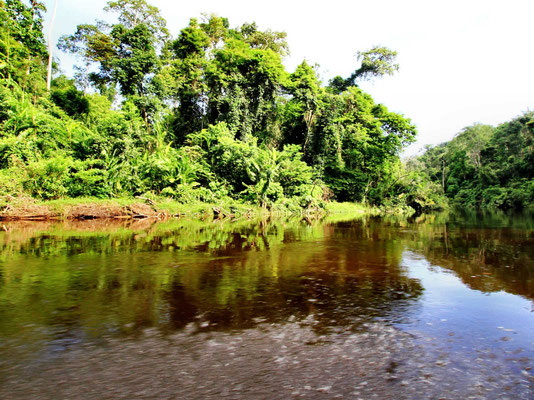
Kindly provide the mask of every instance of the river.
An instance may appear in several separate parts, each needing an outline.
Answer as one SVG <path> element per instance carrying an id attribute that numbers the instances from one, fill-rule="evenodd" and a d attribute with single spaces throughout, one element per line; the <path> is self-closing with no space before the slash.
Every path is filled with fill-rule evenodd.
<path id="1" fill-rule="evenodd" d="M 154 220 L 61 222 L 4 222 L 0 233 L 0 399 L 277 399 L 300 398 L 405 399 L 534 399 L 534 216 L 530 213 L 516 214 L 447 213 L 410 218 L 333 216 L 322 221 L 293 220 L 227 220 L 203 221 L 183 219 L 160 222 Z"/>

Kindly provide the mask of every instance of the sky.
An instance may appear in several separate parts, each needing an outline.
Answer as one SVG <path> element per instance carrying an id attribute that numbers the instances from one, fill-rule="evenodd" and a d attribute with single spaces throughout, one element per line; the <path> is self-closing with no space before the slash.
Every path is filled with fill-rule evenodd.
<path id="1" fill-rule="evenodd" d="M 274 0 L 258 2 L 249 0 L 204 0 L 190 1 L 148 0 L 149 4 L 156 6 L 167 21 L 169 30 L 175 38 L 192 17 L 200 18 L 202 13 L 213 13 L 228 18 L 231 26 L 236 27 L 245 22 L 256 22 L 260 28 L 286 32 L 291 53 L 283 62 L 290 73 L 305 59 L 309 63 L 318 64 L 321 78 L 325 84 L 336 75 L 346 77 L 358 67 L 356 53 L 377 45 L 385 46 L 398 52 L 397 61 L 401 69 L 394 75 L 359 84 L 361 88 L 371 94 L 375 101 L 411 119 L 418 129 L 418 141 L 405 150 L 404 156 L 419 154 L 426 144 L 438 144 L 451 139 L 465 127 L 478 123 L 497 125 L 534 108 L 534 21 L 534 0 L 450 0 L 446 1 L 418 0 L 332 0 L 326 1 L 304 0 Z M 91 23 L 98 19 L 113 22 L 116 15 L 104 13 L 105 0 L 59 0 L 52 38 L 54 44 L 61 35 L 73 33 L 79 23 Z M 56 51 L 62 69 L 68 74 L 74 59 Z M 54 0 L 45 0 L 49 12 L 45 18 L 49 20 Z"/>

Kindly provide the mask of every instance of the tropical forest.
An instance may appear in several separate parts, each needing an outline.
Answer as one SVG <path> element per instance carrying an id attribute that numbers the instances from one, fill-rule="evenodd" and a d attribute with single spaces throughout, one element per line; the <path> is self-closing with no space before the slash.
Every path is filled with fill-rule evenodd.
<path id="1" fill-rule="evenodd" d="M 454 204 L 482 207 L 517 208 L 534 203 L 534 158 L 532 113 L 527 113 L 496 128 L 477 124 L 464 129 L 451 142 L 428 148 L 424 155 L 404 161 L 399 157 L 404 147 L 415 140 L 416 128 L 409 118 L 389 110 L 358 87 L 359 82 L 393 74 L 400 66 L 395 62 L 396 52 L 381 46 L 357 52 L 358 66 L 349 77 L 337 76 L 324 83 L 318 75 L 318 66 L 304 61 L 293 71 L 287 71 L 282 62 L 289 53 L 285 32 L 259 29 L 254 22 L 235 27 L 224 17 L 206 14 L 192 20 L 179 32 L 169 32 L 159 10 L 142 0 L 109 1 L 105 11 L 118 17 L 117 24 L 89 21 L 58 40 L 57 49 L 76 57 L 75 76 L 65 76 L 46 44 L 43 29 L 44 5 L 38 1 L 5 0 L 2 4 L 0 55 L 0 196 L 26 196 L 42 200 L 85 197 L 112 198 L 139 196 L 170 198 L 182 203 L 235 201 L 290 211 L 324 206 L 326 201 L 353 202 L 394 209 L 431 210 Z"/>
<path id="2" fill-rule="evenodd" d="M 521 8 L 502 2 L 452 0 L 442 5 L 417 0 L 369 2 L 334 1 L 327 3 L 276 0 L 260 3 L 243 0 L 188 2 L 157 0 L 0 0 L 0 399 L 20 400 L 245 399 L 450 399 L 534 400 L 534 113 L 527 108 L 532 102 L 534 53 L 527 48 L 534 33 L 532 0 L 520 0 Z"/>

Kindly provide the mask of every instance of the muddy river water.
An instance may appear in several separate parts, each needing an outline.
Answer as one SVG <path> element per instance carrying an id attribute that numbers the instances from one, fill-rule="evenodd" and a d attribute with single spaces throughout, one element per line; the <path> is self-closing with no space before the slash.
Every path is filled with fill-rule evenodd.
<path id="1" fill-rule="evenodd" d="M 42 223 L 2 223 L 0 233 L 0 399 L 336 399 L 534 399 L 534 215 L 447 214 L 412 218 L 334 217 L 321 221 L 292 220 L 156 221 L 101 221 Z"/>

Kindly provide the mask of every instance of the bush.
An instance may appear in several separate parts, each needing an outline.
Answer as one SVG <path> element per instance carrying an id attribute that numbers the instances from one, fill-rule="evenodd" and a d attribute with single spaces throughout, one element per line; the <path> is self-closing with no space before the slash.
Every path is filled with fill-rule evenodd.
<path id="1" fill-rule="evenodd" d="M 65 111 L 66 114 L 72 117 L 75 116 L 80 116 L 89 113 L 89 102 L 82 92 L 79 91 L 73 86 L 62 89 L 58 89 L 52 90 L 51 95 L 51 100 L 58 106 Z"/>
<path id="2" fill-rule="evenodd" d="M 19 194 L 23 193 L 24 189 L 22 183 L 24 179 L 25 171 L 22 169 L 17 167 L 13 167 L 8 169 L 0 169 L 0 196 L 13 195 Z"/>
<path id="3" fill-rule="evenodd" d="M 74 163 L 72 159 L 67 157 L 58 156 L 50 159 L 42 160 L 29 163 L 26 169 L 27 175 L 23 183 L 24 189 L 32 196 L 44 199 L 56 199 L 64 196 L 68 193 L 67 183 L 69 179 L 70 168 Z"/>
<path id="4" fill-rule="evenodd" d="M 25 169 L 25 173 L 22 178 L 22 186 L 26 192 L 32 196 L 46 200 L 61 198 L 67 196 L 74 197 L 91 196 L 102 198 L 109 197 L 113 195 L 112 189 L 108 183 L 108 175 L 102 162 L 97 160 L 82 161 L 76 160 L 68 156 L 64 156 L 60 155 L 49 159 L 44 159 L 29 163 Z"/>
<path id="5" fill-rule="evenodd" d="M 89 160 L 85 162 L 77 161 L 71 165 L 70 174 L 70 178 L 67 182 L 68 194 L 71 197 L 77 197 L 90 196 L 100 198 L 112 197 L 113 193 L 112 189 L 108 182 L 108 173 L 104 168 L 103 162 L 99 160 Z"/>
<path id="6" fill-rule="evenodd" d="M 312 168 L 303 161 L 299 145 L 287 145 L 281 152 L 258 144 L 256 139 L 250 139 L 245 141 L 237 140 L 224 122 L 195 133 L 187 136 L 188 149 L 199 149 L 198 161 L 206 163 L 202 167 L 203 175 L 209 177 L 209 182 L 217 182 L 213 185 L 201 178 L 197 180 L 205 188 L 209 188 L 216 198 L 232 195 L 241 199 L 265 206 L 272 205 L 288 198 L 304 198 L 309 196 L 314 186 Z M 312 202 L 312 197 L 306 203 Z"/>

